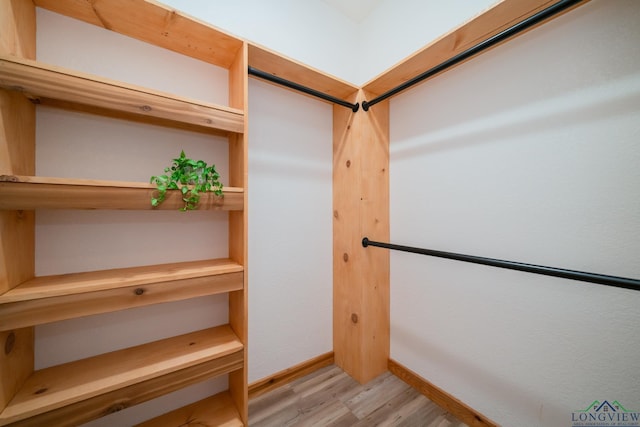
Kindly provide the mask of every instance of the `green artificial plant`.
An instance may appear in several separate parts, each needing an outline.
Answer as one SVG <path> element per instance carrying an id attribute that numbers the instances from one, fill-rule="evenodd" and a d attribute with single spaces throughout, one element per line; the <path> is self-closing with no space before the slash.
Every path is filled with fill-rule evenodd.
<path id="1" fill-rule="evenodd" d="M 211 190 L 216 196 L 223 197 L 223 187 L 219 180 L 219 173 L 215 170 L 215 165 L 207 166 L 207 163 L 201 160 L 193 160 L 187 157 L 182 149 L 180 157 L 173 159 L 172 165 L 164 169 L 167 174 L 151 177 L 150 182 L 156 185 L 157 189 L 157 194 L 152 195 L 151 204 L 153 207 L 157 207 L 165 200 L 166 196 L 167 190 L 180 190 L 185 205 L 179 211 L 184 211 L 197 209 L 200 199 L 200 194 Z"/>

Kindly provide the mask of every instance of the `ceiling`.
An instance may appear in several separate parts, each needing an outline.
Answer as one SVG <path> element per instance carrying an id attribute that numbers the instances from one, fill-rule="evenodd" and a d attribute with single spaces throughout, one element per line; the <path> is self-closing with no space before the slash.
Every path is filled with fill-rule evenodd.
<path id="1" fill-rule="evenodd" d="M 335 8 L 348 17 L 358 23 L 365 19 L 368 15 L 382 0 L 321 0 L 325 3 Z"/>

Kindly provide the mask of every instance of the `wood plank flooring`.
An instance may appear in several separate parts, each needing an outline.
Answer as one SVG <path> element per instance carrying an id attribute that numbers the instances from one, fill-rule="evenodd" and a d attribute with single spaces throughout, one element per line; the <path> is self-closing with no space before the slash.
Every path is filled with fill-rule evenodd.
<path id="1" fill-rule="evenodd" d="M 414 427 L 468 427 L 398 378 L 388 372 L 382 375 L 365 385 L 359 384 L 338 367 L 332 365 L 255 398 L 249 402 L 249 426 L 255 427 L 328 426 L 336 427 L 391 426 Z"/>

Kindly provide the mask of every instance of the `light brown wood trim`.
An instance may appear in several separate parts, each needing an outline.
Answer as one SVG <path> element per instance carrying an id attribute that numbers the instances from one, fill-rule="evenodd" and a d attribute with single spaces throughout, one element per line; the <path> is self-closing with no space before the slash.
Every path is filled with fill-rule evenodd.
<path id="1" fill-rule="evenodd" d="M 242 355 L 240 351 L 232 354 L 196 365 L 120 389 L 61 407 L 12 424 L 11 427 L 40 427 L 45 426 L 68 427 L 76 427 L 90 421 L 167 394 L 194 384 L 232 372 L 240 368 L 242 364 Z"/>
<path id="2" fill-rule="evenodd" d="M 304 376 L 324 367 L 334 364 L 334 352 L 329 352 L 316 357 L 257 381 L 249 385 L 249 398 L 255 398 L 267 392 L 282 386 Z"/>
<path id="3" fill-rule="evenodd" d="M 354 113 L 340 106 L 334 106 L 333 125 L 333 344 L 336 364 L 363 385 L 388 370 L 387 363 L 389 356 L 390 314 L 390 258 L 389 251 L 374 251 L 361 247 L 362 237 L 383 241 L 389 240 L 389 101 L 383 101 L 367 113 L 361 111 Z M 361 91 L 356 101 L 361 101 L 369 94 Z"/>
<path id="4" fill-rule="evenodd" d="M 0 351 L 0 411 L 2 411 L 13 398 L 27 378 L 33 373 L 35 340 L 33 327 L 0 332 L 0 344 L 5 351 Z"/>
<path id="5" fill-rule="evenodd" d="M 0 304 L 0 331 L 8 330 L 86 316 L 175 301 L 235 291 L 242 289 L 242 273 L 227 273 L 229 274 L 186 279 L 116 288 L 86 293 L 78 293 L 55 297 L 40 299 L 34 299 L 6 304 Z"/>
<path id="6" fill-rule="evenodd" d="M 490 8 L 422 48 L 393 66 L 368 82 L 364 84 L 363 88 L 378 95 L 388 91 L 413 78 L 479 43 L 546 8 L 557 2 L 559 0 L 503 0 Z M 565 12 L 586 3 L 587 0 L 565 11 Z"/>
<path id="7" fill-rule="evenodd" d="M 106 181 L 7 175 L 0 175 L 0 210 L 65 209 L 107 209 L 130 210 L 176 210 L 184 206 L 181 195 L 178 190 L 171 190 L 167 192 L 165 201 L 156 208 L 151 206 L 151 197 L 156 191 L 154 184 L 130 182 Z M 219 210 L 242 211 L 244 207 L 244 192 L 241 188 L 233 187 L 224 187 L 224 197 L 219 197 L 210 192 L 202 194 L 198 210 Z"/>
<path id="8" fill-rule="evenodd" d="M 5 0 L 0 3 L 0 53 L 14 55 L 18 57 L 35 59 L 36 55 L 36 15 L 35 8 L 32 2 L 20 0 Z"/>
<path id="9" fill-rule="evenodd" d="M 249 66 L 324 93 L 341 99 L 345 99 L 357 92 L 358 88 L 354 85 L 306 65 L 256 44 L 251 43 L 249 46 Z"/>
<path id="10" fill-rule="evenodd" d="M 152 0 L 137 1 L 125 0 L 94 1 L 78 0 L 34 0 L 36 6 L 122 34 L 228 69 L 242 45 L 242 40 L 210 25 Z"/>
<path id="11" fill-rule="evenodd" d="M 230 134 L 228 138 L 229 144 L 229 184 L 239 187 L 244 189 L 244 207 L 248 202 L 248 193 L 247 189 L 248 179 L 248 123 L 247 119 L 248 107 L 248 52 L 246 42 L 239 51 L 229 70 L 229 102 L 232 107 L 241 109 L 245 111 L 244 132 Z M 228 241 L 228 248 L 229 258 L 244 266 L 244 286 L 242 290 L 229 293 L 229 324 L 241 341 L 246 344 L 248 339 L 248 274 L 247 270 L 248 250 L 247 242 L 248 230 L 248 212 L 245 208 L 243 211 L 235 211 L 229 212 Z M 228 379 L 229 393 L 238 411 L 241 420 L 248 425 L 248 350 L 245 344 L 244 352 L 245 356 L 244 368 L 229 374 Z"/>
<path id="12" fill-rule="evenodd" d="M 0 416 L 0 426 L 26 420 L 26 425 L 76 425 L 126 407 L 167 393 L 198 381 L 241 368 L 243 364 L 243 346 L 228 325 L 217 327 L 182 335 L 36 371 L 28 379 Z"/>
<path id="13" fill-rule="evenodd" d="M 210 260 L 127 268 L 51 276 L 41 276 L 26 282 L 0 296 L 0 331 L 3 331 L 84 316 L 173 301 L 241 290 L 243 289 L 243 267 L 229 260 Z"/>
<path id="14" fill-rule="evenodd" d="M 35 159 L 36 115 L 35 106 L 17 92 L 0 89 L 0 174 L 35 174 Z M 1 211 L 0 216 L 0 293 L 4 293 L 34 276 L 35 262 L 35 213 L 31 211 Z M 5 350 L 0 352 L 0 412 L 11 401 L 26 379 L 32 374 L 34 367 L 34 327 L 0 332 L 0 344 Z M 36 10 L 33 2 L 21 0 L 2 0 L 0 4 L 0 54 L 35 59 L 36 53 Z"/>
<path id="15" fill-rule="evenodd" d="M 145 427 L 210 426 L 241 427 L 245 426 L 228 392 L 223 392 L 154 418 L 140 424 L 135 425 L 134 427 Z"/>
<path id="16" fill-rule="evenodd" d="M 156 188 L 154 184 L 130 181 L 122 181 L 104 180 L 72 178 L 35 176 L 15 175 L 0 175 L 0 182 L 18 182 L 38 184 L 76 185 L 81 186 L 115 187 L 122 188 L 126 187 L 151 189 Z M 243 189 L 239 187 L 224 187 L 224 192 L 231 192 L 242 193 Z"/>
<path id="17" fill-rule="evenodd" d="M 420 392 L 429 399 L 462 421 L 470 427 L 498 427 L 499 425 L 453 396 L 441 389 L 407 368 L 392 359 L 389 359 L 388 366 L 390 372 Z"/>
<path id="18" fill-rule="evenodd" d="M 101 291 L 133 286 L 143 286 L 156 283 L 168 282 L 242 272 L 242 266 L 228 259 L 209 259 L 211 260 L 192 261 L 103 270 L 57 275 L 41 276 L 24 282 L 17 287 L 0 296 L 0 305 L 10 303 Z"/>
<path id="19" fill-rule="evenodd" d="M 37 61 L 16 58 L 6 55 L 0 55 L 0 87 L 21 92 L 31 99 L 45 102 L 50 99 L 112 110 L 141 117 L 149 117 L 155 121 L 159 119 L 165 120 L 167 124 L 173 122 L 222 131 L 237 132 L 244 132 L 244 114 L 242 110 L 220 106 L 120 82 L 41 63 Z"/>

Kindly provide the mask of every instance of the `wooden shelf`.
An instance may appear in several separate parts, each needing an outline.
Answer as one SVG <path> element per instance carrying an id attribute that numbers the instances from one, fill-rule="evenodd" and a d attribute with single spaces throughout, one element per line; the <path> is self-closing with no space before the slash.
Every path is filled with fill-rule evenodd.
<path id="1" fill-rule="evenodd" d="M 248 47 L 245 41 L 152 0 L 13 0 L 0 3 L 0 41 L 0 80 L 1 104 L 0 135 L 0 162 L 3 166 L 0 178 L 0 230 L 6 267 L 0 274 L 0 334 L 5 345 L 0 372 L 0 426 L 76 426 L 219 375 L 228 375 L 228 391 L 207 400 L 202 417 L 213 420 L 214 425 L 248 425 L 247 361 L 247 225 L 246 194 L 247 172 Z M 180 192 L 168 191 L 166 200 L 157 208 L 151 207 L 151 198 L 158 190 L 149 183 L 35 176 L 36 126 L 34 103 L 152 125 L 223 136 L 229 148 L 228 185 L 222 198 L 210 193 L 202 194 L 199 209 L 229 211 L 227 248 L 230 258 L 35 277 L 35 209 L 176 210 L 184 206 Z M 36 6 L 224 68 L 227 74 L 228 104 L 219 105 L 39 62 L 36 58 Z M 229 324 L 39 370 L 34 372 L 34 325 L 154 304 L 227 293 Z"/>
<path id="2" fill-rule="evenodd" d="M 36 6 L 122 34 L 213 64 L 229 69 L 244 41 L 208 24 L 154 1 L 113 0 L 100 2 L 88 2 L 84 0 L 34 0 Z"/>
<path id="3" fill-rule="evenodd" d="M 169 191 L 164 202 L 157 209 L 151 206 L 150 201 L 155 189 L 154 185 L 145 183 L 75 179 L 9 175 L 0 175 L 0 210 L 66 209 L 148 210 L 177 210 L 184 205 L 180 193 L 176 190 Z M 243 188 L 234 187 L 224 187 L 224 198 L 217 197 L 212 193 L 202 194 L 199 210 L 243 210 L 244 202 Z"/>
<path id="4" fill-rule="evenodd" d="M 21 284 L 0 296 L 0 331 L 4 331 L 67 319 L 149 305 L 239 290 L 243 290 L 243 266 L 227 259 L 217 259 L 97 271 L 38 277 Z"/>
<path id="5" fill-rule="evenodd" d="M 153 123 L 159 122 L 166 124 L 176 123 L 178 127 L 190 126 L 204 130 L 240 133 L 244 132 L 244 114 L 242 110 L 210 104 L 149 89 L 45 64 L 39 62 L 0 54 L 0 87 L 21 92 L 31 99 L 44 104 L 60 105 L 59 100 L 65 107 L 80 105 L 117 112 L 125 118 L 133 115 L 137 120 L 146 118 Z"/>
<path id="6" fill-rule="evenodd" d="M 243 345 L 228 325 L 218 327 L 166 339 L 36 371 L 30 376 L 0 416 L 0 426 L 15 423 L 19 425 L 54 425 L 59 426 L 76 425 L 151 399 L 194 383 L 243 368 Z"/>
<path id="7" fill-rule="evenodd" d="M 228 392 L 223 392 L 147 421 L 134 427 L 167 427 L 186 426 L 190 425 L 197 426 L 213 426 L 236 427 L 243 427 L 244 425 L 232 400 Z"/>

